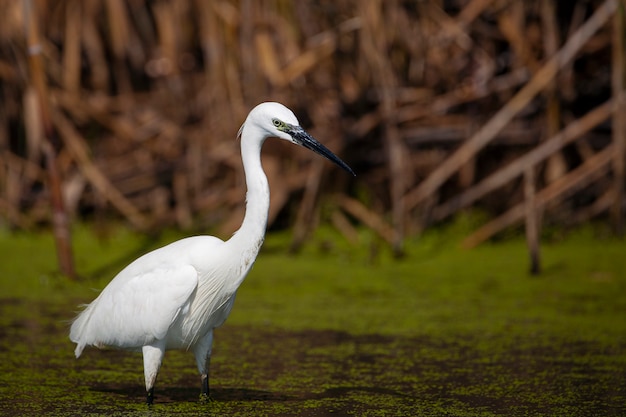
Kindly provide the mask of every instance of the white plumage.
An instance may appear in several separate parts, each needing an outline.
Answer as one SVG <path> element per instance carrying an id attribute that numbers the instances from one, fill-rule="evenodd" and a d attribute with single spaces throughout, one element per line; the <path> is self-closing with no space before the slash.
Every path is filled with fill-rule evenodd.
<path id="1" fill-rule="evenodd" d="M 251 268 L 263 242 L 267 221 L 270 197 L 267 179 L 262 169 L 260 158 L 261 147 L 267 137 L 277 137 L 308 148 L 324 156 L 354 175 L 348 166 L 303 130 L 292 112 L 280 103 L 262 103 L 253 109 L 240 129 L 242 157 L 247 185 L 246 212 L 242 226 L 229 240 L 223 241 L 213 236 L 198 236 L 185 238 L 141 256 L 126 267 L 109 283 L 96 299 L 78 315 L 71 326 L 70 339 L 77 344 L 75 351 L 77 359 L 86 346 L 109 347 L 143 351 L 147 403 L 152 404 L 154 384 L 166 349 L 193 350 L 201 377 L 203 397 L 208 397 L 208 370 L 214 329 L 224 323 L 231 310 L 237 289 Z"/>

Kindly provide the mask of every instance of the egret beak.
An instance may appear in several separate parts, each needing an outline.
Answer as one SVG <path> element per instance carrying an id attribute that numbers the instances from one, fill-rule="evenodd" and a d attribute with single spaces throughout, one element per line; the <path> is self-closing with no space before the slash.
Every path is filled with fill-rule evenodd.
<path id="1" fill-rule="evenodd" d="M 289 133 L 295 143 L 313 151 L 318 154 L 333 162 L 354 176 L 356 175 L 351 168 L 331 151 L 306 132 L 301 126 L 290 126 Z"/>

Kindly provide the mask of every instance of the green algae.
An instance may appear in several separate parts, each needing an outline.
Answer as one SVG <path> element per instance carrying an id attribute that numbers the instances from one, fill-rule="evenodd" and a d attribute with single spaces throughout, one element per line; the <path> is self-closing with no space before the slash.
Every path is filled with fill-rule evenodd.
<path id="1" fill-rule="evenodd" d="M 75 230 L 75 252 L 82 281 L 69 283 L 55 273 L 53 242 L 46 234 L 0 234 L 0 248 L 10 262 L 0 264 L 0 415 L 304 415 L 438 415 L 473 416 L 512 415 L 623 415 L 626 402 L 626 273 L 624 262 L 626 243 L 599 235 L 596 229 L 585 229 L 542 247 L 544 273 L 539 277 L 528 276 L 526 252 L 522 239 L 514 239 L 466 251 L 459 249 L 454 234 L 429 235 L 407 245 L 408 257 L 397 262 L 383 248 L 372 257 L 373 236 L 362 234 L 367 247 L 352 246 L 323 229 L 298 256 L 287 256 L 288 235 L 270 235 L 250 276 L 241 287 L 230 319 L 216 333 L 211 372 L 212 401 L 204 405 L 197 400 L 201 388 L 191 353 L 168 351 L 157 382 L 155 406 L 149 410 L 145 407 L 141 356 L 137 353 L 89 349 L 76 361 L 66 332 L 78 303 L 89 302 L 124 264 L 140 253 L 179 236 L 173 233 L 158 239 L 142 237 L 116 228 L 104 240 L 96 238 L 87 226 Z"/>

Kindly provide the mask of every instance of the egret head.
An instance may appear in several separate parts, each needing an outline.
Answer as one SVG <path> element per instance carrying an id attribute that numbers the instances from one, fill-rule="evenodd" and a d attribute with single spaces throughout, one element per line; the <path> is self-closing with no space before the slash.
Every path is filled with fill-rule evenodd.
<path id="1" fill-rule="evenodd" d="M 309 134 L 302 128 L 293 112 L 282 104 L 274 102 L 266 102 L 258 105 L 250 112 L 246 120 L 239 131 L 240 136 L 247 124 L 253 124 L 263 131 L 263 139 L 270 137 L 276 137 L 304 147 L 313 151 L 333 162 L 351 174 L 355 175 L 351 168 L 335 155 L 328 149 Z"/>

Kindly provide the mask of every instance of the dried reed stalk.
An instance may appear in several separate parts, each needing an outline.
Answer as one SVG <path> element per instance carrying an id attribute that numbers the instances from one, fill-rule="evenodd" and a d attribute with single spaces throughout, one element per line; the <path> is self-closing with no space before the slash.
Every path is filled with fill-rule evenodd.
<path id="1" fill-rule="evenodd" d="M 592 183 L 606 174 L 614 152 L 613 145 L 610 145 L 580 166 L 546 187 L 536 194 L 535 199 L 535 208 L 539 209 L 555 199 L 562 199 L 567 193 L 571 193 L 580 188 Z M 483 242 L 504 229 L 513 225 L 523 220 L 526 208 L 526 204 L 522 203 L 513 207 L 500 216 L 492 220 L 463 240 L 462 246 L 466 248 L 472 248 Z"/>
<path id="2" fill-rule="evenodd" d="M 530 151 L 509 163 L 472 187 L 458 194 L 448 201 L 435 209 L 435 219 L 440 220 L 445 218 L 460 209 L 466 207 L 495 189 L 503 186 L 518 176 L 523 174 L 525 169 L 530 166 L 535 166 L 548 158 L 570 143 L 582 136 L 614 114 L 618 107 L 616 100 L 610 100 L 591 111 L 579 119 L 571 123 L 559 133 L 545 141 Z"/>
<path id="3" fill-rule="evenodd" d="M 46 162 L 47 177 L 53 214 L 52 219 L 57 255 L 60 271 L 64 275 L 72 279 L 76 279 L 72 249 L 71 235 L 68 216 L 66 211 L 61 189 L 61 176 L 59 170 L 55 146 L 56 136 L 51 120 L 47 86 L 44 66 L 42 58 L 42 42 L 40 38 L 38 14 L 31 0 L 23 0 L 26 27 L 29 71 L 30 79 L 37 97 L 39 117 L 42 127 L 39 131 L 44 134 L 44 139 L 40 141 L 40 146 Z"/>
<path id="4" fill-rule="evenodd" d="M 625 47 L 624 35 L 626 37 L 625 25 L 626 1 L 620 0 L 618 9 L 613 17 L 612 59 L 611 84 L 613 97 L 617 102 L 617 109 L 613 115 L 612 126 L 613 143 L 615 150 L 613 161 L 614 189 L 613 194 L 614 201 L 611 207 L 611 216 L 614 229 L 620 236 L 624 234 L 626 207 L 625 199 L 626 195 L 626 111 L 626 103 L 624 93 L 624 78 L 626 74 Z"/>
<path id="5" fill-rule="evenodd" d="M 559 52 L 549 59 L 546 63 L 522 89 L 474 135 L 469 139 L 438 168 L 431 173 L 420 185 L 405 196 L 407 206 L 410 210 L 422 201 L 439 187 L 456 171 L 495 137 L 508 122 L 520 111 L 544 88 L 553 80 L 559 69 L 571 61 L 574 56 L 595 33 L 611 18 L 617 7 L 617 0 L 605 0 L 602 4 L 579 30 L 573 34 Z"/>

